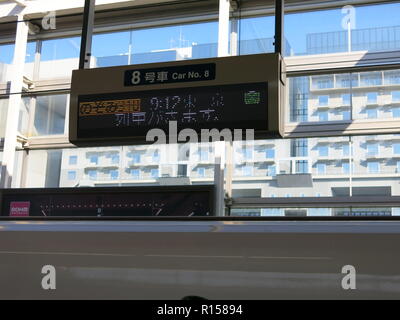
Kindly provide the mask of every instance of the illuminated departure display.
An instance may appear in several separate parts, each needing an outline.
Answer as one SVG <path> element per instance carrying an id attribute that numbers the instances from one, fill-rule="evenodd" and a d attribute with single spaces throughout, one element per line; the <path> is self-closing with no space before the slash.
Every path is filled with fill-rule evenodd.
<path id="1" fill-rule="evenodd" d="M 123 100 L 116 100 L 89 102 L 84 102 L 80 104 L 79 109 L 79 116 L 85 116 L 112 115 L 119 114 L 140 112 L 140 105 L 141 99 L 125 99 Z"/>
<path id="2" fill-rule="evenodd" d="M 138 136 L 145 137 L 148 131 L 153 128 L 167 129 L 170 121 L 176 121 L 178 129 L 191 128 L 197 131 L 214 128 L 221 130 L 225 128 L 234 129 L 243 129 L 266 130 L 268 114 L 268 82 L 263 82 L 238 84 L 181 88 L 127 92 L 107 94 L 83 95 L 78 96 L 78 129 L 77 134 L 78 138 L 125 137 Z"/>

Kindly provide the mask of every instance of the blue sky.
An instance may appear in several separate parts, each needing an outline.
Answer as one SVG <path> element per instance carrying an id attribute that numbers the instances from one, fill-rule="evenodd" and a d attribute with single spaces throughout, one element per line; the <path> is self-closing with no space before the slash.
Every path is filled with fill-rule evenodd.
<path id="1" fill-rule="evenodd" d="M 166 49 L 179 46 L 181 40 L 182 46 L 205 43 L 216 43 L 218 36 L 218 22 L 213 22 L 206 23 L 165 27 L 122 32 L 111 34 L 96 35 L 93 40 L 93 55 L 98 57 L 127 54 L 132 37 L 132 53 L 148 52 L 152 50 Z M 306 50 L 306 35 L 310 33 L 338 31 L 342 30 L 341 24 L 343 16 L 340 8 L 320 11 L 291 14 L 285 15 L 285 35 L 296 54 Z M 356 7 L 356 29 L 392 26 L 400 26 L 400 2 L 388 4 L 362 6 Z M 43 60 L 70 58 L 79 56 L 79 37 L 64 39 L 51 40 L 43 42 L 42 55 Z M 274 31 L 274 17 L 261 17 L 255 18 L 243 19 L 240 24 L 240 39 L 256 39 L 273 37 Z M 0 46 L 0 61 L 10 63 L 12 59 L 13 45 Z M 28 45 L 28 61 L 32 61 L 34 54 L 34 45 Z"/>
<path id="2" fill-rule="evenodd" d="M 312 33 L 319 33 L 337 31 L 342 31 L 342 19 L 344 16 L 340 9 L 332 9 L 320 11 L 289 14 L 285 15 L 285 35 L 294 51 L 300 53 L 306 51 L 306 35 Z M 391 4 L 363 6 L 356 7 L 355 15 L 356 19 L 356 29 L 373 28 L 377 27 L 400 26 L 400 3 L 395 3 Z M 241 39 L 255 39 L 263 37 L 273 37 L 274 31 L 274 17 L 261 17 L 257 18 L 244 19 L 241 24 Z"/>

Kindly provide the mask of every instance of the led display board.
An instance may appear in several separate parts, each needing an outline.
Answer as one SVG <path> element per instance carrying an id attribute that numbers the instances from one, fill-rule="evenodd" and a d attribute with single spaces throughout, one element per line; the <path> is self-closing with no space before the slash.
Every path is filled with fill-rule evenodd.
<path id="1" fill-rule="evenodd" d="M 169 216 L 212 216 L 213 186 L 209 185 L 201 186 L 152 186 L 130 187 L 72 188 L 48 188 L 26 189 L 5 189 L 0 192 L 1 198 L 1 216 L 14 217 L 118 217 Z"/>
<path id="2" fill-rule="evenodd" d="M 285 80 L 283 63 L 279 54 L 261 54 L 253 55 L 161 63 L 92 69 L 74 70 L 72 79 L 69 132 L 70 142 L 79 145 L 100 145 L 114 143 L 143 143 L 150 129 L 159 128 L 167 132 L 170 121 L 176 122 L 178 132 L 183 129 L 190 128 L 200 133 L 200 129 L 254 129 L 256 137 L 278 137 L 282 135 L 283 123 L 283 101 Z"/>

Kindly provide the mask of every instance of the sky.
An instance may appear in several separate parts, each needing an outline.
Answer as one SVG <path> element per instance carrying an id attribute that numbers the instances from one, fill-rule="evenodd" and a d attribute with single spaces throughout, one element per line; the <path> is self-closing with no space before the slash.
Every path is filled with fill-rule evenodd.
<path id="1" fill-rule="evenodd" d="M 154 50 L 159 50 L 182 46 L 190 46 L 194 43 L 200 44 L 205 43 L 216 43 L 218 38 L 218 22 L 213 22 L 176 26 L 163 27 L 121 32 L 110 34 L 95 35 L 93 39 L 93 56 L 100 57 L 126 54 L 130 51 L 134 53 L 148 52 Z M 302 53 L 306 51 L 306 35 L 312 33 L 342 31 L 342 20 L 344 16 L 340 8 L 320 11 L 299 13 L 285 15 L 285 35 L 295 53 Z M 400 3 L 361 6 L 356 7 L 355 16 L 356 29 L 392 26 L 400 26 Z M 258 17 L 254 18 L 242 19 L 239 26 L 239 40 L 267 38 L 273 37 L 274 31 L 274 17 Z M 79 37 L 64 39 L 60 39 L 44 41 L 42 49 L 42 60 L 59 59 L 78 57 L 80 44 Z M 13 45 L 0 46 L 0 62 L 12 63 Z M 29 44 L 27 52 L 27 61 L 33 61 L 34 53 L 34 44 Z"/>
<path id="2" fill-rule="evenodd" d="M 306 51 L 306 35 L 313 33 L 320 33 L 338 31 L 342 31 L 342 20 L 344 16 L 340 9 L 332 9 L 319 11 L 289 14 L 285 14 L 285 24 L 284 26 L 285 36 L 296 53 L 301 53 Z M 400 26 L 400 3 L 387 4 L 363 6 L 356 7 L 355 12 L 355 28 L 359 29 L 394 26 Z M 274 31 L 274 17 L 260 17 L 256 18 L 244 19 L 241 24 L 241 39 L 253 39 L 265 37 L 273 37 Z"/>

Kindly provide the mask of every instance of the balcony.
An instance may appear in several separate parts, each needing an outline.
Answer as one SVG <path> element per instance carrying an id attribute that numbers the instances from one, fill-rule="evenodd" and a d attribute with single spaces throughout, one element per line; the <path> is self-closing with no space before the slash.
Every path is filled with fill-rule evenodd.
<path id="1" fill-rule="evenodd" d="M 318 93 L 339 92 L 344 90 L 348 91 L 351 86 L 352 90 L 361 91 L 371 88 L 400 88 L 400 80 L 388 80 L 386 75 L 381 72 L 379 72 L 372 77 L 366 77 L 365 73 L 353 73 L 352 76 L 353 77 L 352 82 L 350 86 L 350 78 L 344 81 L 342 79 L 343 76 L 339 74 L 332 75 L 323 82 L 317 83 L 319 79 L 315 77 L 311 77 L 310 85 L 309 89 L 311 93 L 313 92 Z"/>
<path id="2" fill-rule="evenodd" d="M 275 163 L 276 160 L 274 156 L 274 158 L 268 157 L 261 155 L 257 155 L 251 158 L 247 158 L 247 159 L 243 157 L 241 159 L 237 159 L 237 162 L 240 163 Z"/>
<path id="3" fill-rule="evenodd" d="M 378 106 L 379 106 L 379 104 L 377 100 L 373 100 L 371 101 L 366 101 L 365 106 L 367 108 L 374 108 Z"/>
<path id="4" fill-rule="evenodd" d="M 89 160 L 85 161 L 84 164 L 85 168 L 118 168 L 120 167 L 120 163 L 119 162 L 117 163 L 112 162 L 110 159 L 102 159 L 97 162 L 92 162 Z"/>
<path id="5" fill-rule="evenodd" d="M 199 156 L 198 155 L 196 163 L 201 164 L 211 164 L 215 163 L 215 161 L 214 157 L 208 156 L 210 157 L 204 158 L 202 158 Z"/>
<path id="6" fill-rule="evenodd" d="M 130 160 L 127 162 L 127 166 L 130 167 L 149 167 L 154 166 L 156 167 L 160 164 L 150 161 L 146 161 L 145 159 L 141 159 L 141 161 Z"/>
<path id="7" fill-rule="evenodd" d="M 379 137 L 376 135 L 368 135 L 364 137 L 363 138 L 367 141 L 378 141 L 382 140 L 382 138 L 380 135 Z"/>
<path id="8" fill-rule="evenodd" d="M 332 108 L 334 107 L 328 104 L 324 105 L 317 104 L 315 108 L 319 110 L 326 110 Z"/>
<path id="9" fill-rule="evenodd" d="M 339 157 L 335 155 L 328 155 L 330 154 L 322 156 L 319 155 L 318 158 L 315 159 L 316 162 L 321 162 L 336 161 Z"/>
<path id="10" fill-rule="evenodd" d="M 391 154 L 384 153 L 378 152 L 366 152 L 365 157 L 367 159 L 381 159 L 390 158 L 391 156 Z"/>

